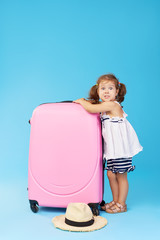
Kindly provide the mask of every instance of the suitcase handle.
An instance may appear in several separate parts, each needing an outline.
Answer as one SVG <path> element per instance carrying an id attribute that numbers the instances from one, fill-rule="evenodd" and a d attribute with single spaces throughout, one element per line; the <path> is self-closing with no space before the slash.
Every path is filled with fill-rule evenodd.
<path id="1" fill-rule="evenodd" d="M 65 100 L 67 101 L 55 102 L 58 103 L 72 103 L 74 101 L 69 100 Z M 39 105 L 47 104 L 48 103 L 43 103 Z M 31 123 L 29 119 L 28 123 L 31 124 Z"/>
<path id="2" fill-rule="evenodd" d="M 59 103 L 72 103 L 74 101 L 69 100 L 67 101 L 62 101 Z"/>
<path id="3" fill-rule="evenodd" d="M 74 101 L 68 100 L 64 101 L 58 102 L 53 102 L 43 103 L 38 106 L 40 106 L 45 104 L 56 103 L 72 103 Z"/>

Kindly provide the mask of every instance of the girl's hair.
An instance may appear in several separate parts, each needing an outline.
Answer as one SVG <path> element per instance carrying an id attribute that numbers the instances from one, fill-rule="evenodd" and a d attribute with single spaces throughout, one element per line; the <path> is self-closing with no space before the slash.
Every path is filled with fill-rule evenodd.
<path id="1" fill-rule="evenodd" d="M 89 99 L 91 103 L 95 104 L 99 103 L 99 97 L 98 92 L 99 84 L 103 81 L 112 81 L 115 85 L 116 89 L 120 89 L 119 90 L 116 100 L 120 103 L 124 101 L 124 97 L 126 93 L 126 86 L 122 83 L 120 83 L 118 79 L 114 76 L 116 75 L 110 74 L 105 74 L 107 75 L 103 75 L 98 78 L 97 83 L 93 86 L 92 87 L 90 90 L 88 99 Z"/>

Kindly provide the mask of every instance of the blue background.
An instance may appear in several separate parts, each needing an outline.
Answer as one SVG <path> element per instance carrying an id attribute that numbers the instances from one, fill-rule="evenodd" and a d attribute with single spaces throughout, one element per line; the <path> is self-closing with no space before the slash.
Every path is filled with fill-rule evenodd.
<path id="1" fill-rule="evenodd" d="M 45 0 L 30 0 L 26 1 L 14 0 L 0 0 L 0 106 L 1 114 L 0 137 L 0 161 L 1 166 L 0 181 L 1 230 L 0 235 L 5 239 L 52 239 L 56 237 L 63 239 L 81 238 L 94 239 L 98 237 L 102 239 L 158 239 L 160 232 L 159 226 L 160 222 L 160 209 L 159 205 L 160 191 L 159 185 L 160 181 L 159 176 L 160 163 L 159 158 L 159 108 L 160 44 L 160 2 L 155 0 L 118 1 L 100 0 Z M 41 208 L 37 215 L 30 212 L 27 193 L 29 140 L 30 134 L 30 126 L 28 122 L 34 109 L 41 103 L 76 99 L 82 97 L 87 97 L 89 89 L 96 81 L 99 76 L 106 73 L 114 73 L 127 88 L 127 94 L 123 106 L 128 115 L 128 119 L 135 129 L 141 143 L 144 148 L 143 152 L 134 157 L 133 162 L 136 166 L 136 170 L 128 175 L 130 186 L 127 202 L 128 206 L 128 212 L 123 214 L 111 215 L 103 212 L 100 214 L 108 219 L 108 226 L 101 230 L 90 233 L 70 233 L 55 229 L 52 225 L 51 220 L 54 216 L 65 213 L 65 209 Z M 105 200 L 110 202 L 111 196 L 108 181 L 105 175 Z"/>

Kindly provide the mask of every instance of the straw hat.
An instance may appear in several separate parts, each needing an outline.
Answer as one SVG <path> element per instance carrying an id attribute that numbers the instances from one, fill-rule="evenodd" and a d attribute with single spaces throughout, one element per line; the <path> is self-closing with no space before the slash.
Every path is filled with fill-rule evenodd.
<path id="1" fill-rule="evenodd" d="M 63 215 L 57 216 L 52 219 L 52 223 L 53 223 L 55 227 L 63 230 L 79 232 L 84 232 L 97 230 L 103 228 L 106 224 L 107 226 L 107 222 L 106 218 L 99 216 L 93 216 L 93 214 L 90 208 L 87 204 L 83 203 L 70 203 L 67 208 L 66 213 L 67 214 Z"/>

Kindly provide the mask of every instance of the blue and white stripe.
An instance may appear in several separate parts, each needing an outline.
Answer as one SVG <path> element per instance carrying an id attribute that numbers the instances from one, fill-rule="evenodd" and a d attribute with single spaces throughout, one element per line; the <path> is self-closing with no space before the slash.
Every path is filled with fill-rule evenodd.
<path id="1" fill-rule="evenodd" d="M 135 168 L 135 166 L 132 166 L 132 157 L 128 157 L 130 158 L 125 158 L 111 159 L 107 160 L 107 167 L 104 169 L 112 171 L 114 173 L 121 173 L 133 171 Z"/>

